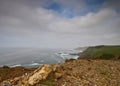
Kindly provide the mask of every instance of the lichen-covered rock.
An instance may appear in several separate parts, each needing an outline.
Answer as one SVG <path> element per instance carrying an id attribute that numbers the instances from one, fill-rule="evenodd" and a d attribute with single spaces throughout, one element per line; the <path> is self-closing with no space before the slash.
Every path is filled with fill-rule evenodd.
<path id="1" fill-rule="evenodd" d="M 37 84 L 38 83 L 43 80 L 45 80 L 48 76 L 53 70 L 53 66 L 51 65 L 43 65 L 42 67 L 37 69 L 33 74 L 33 75 L 30 76 L 28 80 L 28 84 L 33 85 Z"/>

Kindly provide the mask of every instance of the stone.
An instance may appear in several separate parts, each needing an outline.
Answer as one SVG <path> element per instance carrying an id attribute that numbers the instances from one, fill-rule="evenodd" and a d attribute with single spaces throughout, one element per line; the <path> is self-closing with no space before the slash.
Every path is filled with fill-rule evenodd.
<path id="1" fill-rule="evenodd" d="M 2 85 L 3 86 L 12 86 L 10 82 L 8 81 L 4 81 Z"/>
<path id="2" fill-rule="evenodd" d="M 57 73 L 56 71 L 55 76 L 55 78 L 58 79 L 62 77 L 62 74 L 61 73 Z"/>
<path id="3" fill-rule="evenodd" d="M 37 84 L 41 82 L 39 81 L 45 80 L 48 76 L 53 70 L 53 66 L 51 65 L 43 65 L 42 67 L 37 69 L 33 74 L 33 75 L 30 76 L 28 80 L 28 84 L 32 85 L 36 85 Z"/>

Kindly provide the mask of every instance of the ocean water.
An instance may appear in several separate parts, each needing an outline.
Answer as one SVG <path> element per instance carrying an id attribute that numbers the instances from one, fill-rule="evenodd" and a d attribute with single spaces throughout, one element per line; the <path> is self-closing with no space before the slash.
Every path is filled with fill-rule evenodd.
<path id="1" fill-rule="evenodd" d="M 32 48 L 0 48 L 0 66 L 6 65 L 9 66 L 13 67 L 16 66 L 32 67 L 37 67 L 43 64 L 52 64 L 61 63 L 65 61 L 65 59 L 74 58 L 76 59 L 78 56 L 73 56 L 72 54 L 72 57 L 69 53 L 74 51 L 70 50 L 56 49 L 48 49 Z"/>

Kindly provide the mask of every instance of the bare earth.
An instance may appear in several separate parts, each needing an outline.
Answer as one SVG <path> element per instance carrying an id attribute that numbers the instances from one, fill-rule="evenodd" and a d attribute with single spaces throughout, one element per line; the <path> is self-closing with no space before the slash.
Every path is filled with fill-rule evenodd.
<path id="1" fill-rule="evenodd" d="M 60 78 L 56 83 L 55 81 L 55 86 L 120 86 L 120 61 L 104 60 L 75 60 L 73 61 L 67 62 L 63 64 L 62 63 L 58 71 L 63 74 L 62 78 Z"/>

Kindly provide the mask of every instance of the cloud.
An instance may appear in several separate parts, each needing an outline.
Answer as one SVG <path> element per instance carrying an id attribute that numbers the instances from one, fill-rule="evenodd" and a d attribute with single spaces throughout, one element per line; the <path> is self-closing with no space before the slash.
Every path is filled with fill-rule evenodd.
<path id="1" fill-rule="evenodd" d="M 37 1 L 30 0 L 28 3 L 28 0 L 22 1 L 18 0 L 14 1 L 6 1 L 1 0 L 0 9 L 0 42 L 1 40 L 0 46 L 30 46 L 39 47 L 60 48 L 73 48 L 79 46 L 93 45 L 100 44 L 120 44 L 119 36 L 120 28 L 119 30 L 120 24 L 119 25 L 120 19 L 120 17 L 116 10 L 109 7 L 105 7 L 101 8 L 98 12 L 94 12 L 86 8 L 90 7 L 82 0 L 81 1 L 77 0 L 73 1 L 72 0 L 68 2 L 67 0 L 64 1 L 62 0 L 52 2 L 48 3 L 50 1 L 46 0 L 42 2 L 42 0 Z M 63 7 L 63 11 L 68 10 L 72 8 L 73 9 L 77 8 L 76 12 L 81 9 L 85 8 L 90 11 L 84 15 L 77 15 L 72 18 L 67 18 L 63 16 L 54 10 L 48 9 L 45 8 L 50 5 L 55 2 L 62 4 L 65 9 Z M 81 4 L 81 6 L 78 5 Z"/>
<path id="2" fill-rule="evenodd" d="M 117 17 L 117 15 L 115 11 L 110 9 L 104 9 L 102 10 L 97 13 L 90 13 L 85 16 L 78 16 L 74 18 L 70 19 L 63 20 L 53 23 L 55 24 L 51 26 L 53 26 L 52 28 L 57 31 L 60 32 L 64 32 L 62 33 L 66 32 L 69 32 L 74 33 L 74 32 L 79 34 L 80 32 L 85 31 L 89 31 L 89 28 L 95 28 L 96 26 L 96 29 L 102 25 L 107 23 L 113 20 L 113 18 Z M 65 26 L 64 27 L 64 28 L 61 27 Z"/>
<path id="3" fill-rule="evenodd" d="M 105 4 L 104 2 L 104 7 L 110 8 L 117 9 L 119 8 L 120 10 L 120 1 L 118 0 L 106 0 Z"/>

